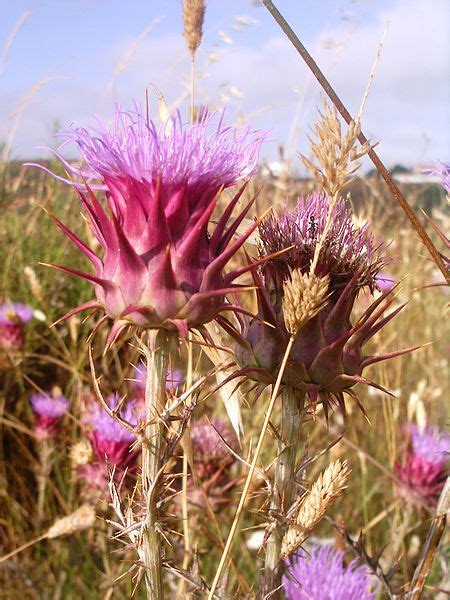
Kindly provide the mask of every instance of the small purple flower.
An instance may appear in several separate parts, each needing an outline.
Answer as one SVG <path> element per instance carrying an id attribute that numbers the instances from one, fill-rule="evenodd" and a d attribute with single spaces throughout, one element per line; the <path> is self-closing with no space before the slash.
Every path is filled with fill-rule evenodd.
<path id="1" fill-rule="evenodd" d="M 375 277 L 375 283 L 377 288 L 383 293 L 391 291 L 395 285 L 396 282 L 394 278 L 387 273 L 381 270 Z"/>
<path id="2" fill-rule="evenodd" d="M 5 303 L 0 306 L 0 346 L 8 350 L 19 350 L 23 347 L 25 340 L 25 334 L 24 325 L 32 319 L 33 315 L 33 310 L 25 304 L 21 303 Z"/>
<path id="3" fill-rule="evenodd" d="M 372 579 L 368 570 L 365 566 L 359 566 L 357 559 L 352 560 L 347 567 L 343 566 L 344 553 L 336 550 L 329 546 L 314 546 L 307 557 L 305 554 L 297 554 L 286 564 L 286 573 L 283 577 L 284 590 L 287 600 L 374 600 L 375 596 Z"/>
<path id="4" fill-rule="evenodd" d="M 243 269 L 225 275 L 224 268 L 256 227 L 256 223 L 244 234 L 233 240 L 239 226 L 250 208 L 250 203 L 236 220 L 229 224 L 232 212 L 239 200 L 241 192 L 231 199 L 213 231 L 209 231 L 210 218 L 217 204 L 219 192 L 250 176 L 256 168 L 259 148 L 266 134 L 246 128 L 240 131 L 224 125 L 223 119 L 207 113 L 195 124 L 184 125 L 178 112 L 158 127 L 137 110 L 133 112 L 116 111 L 114 126 L 110 129 L 103 125 L 91 132 L 77 126 L 61 135 L 78 146 L 84 166 L 75 168 L 59 157 L 74 179 L 77 192 L 83 205 L 93 233 L 103 250 L 103 257 L 98 256 L 56 218 L 52 217 L 57 224 L 92 263 L 95 273 L 91 274 L 60 266 L 56 268 L 90 281 L 94 286 L 96 299 L 70 312 L 67 316 L 88 308 L 100 308 L 115 321 L 109 340 L 111 344 L 123 329 L 131 324 L 148 328 L 177 330 L 184 336 L 189 327 L 197 327 L 212 320 L 225 306 L 225 294 L 238 288 L 233 283 Z M 93 190 L 104 190 L 107 202 L 106 212 Z"/>
<path id="5" fill-rule="evenodd" d="M 442 432 L 436 427 L 427 426 L 422 432 L 416 425 L 411 425 L 411 441 L 414 454 L 431 463 L 437 465 L 443 465 L 449 457 L 450 449 L 450 434 Z"/>
<path id="6" fill-rule="evenodd" d="M 395 467 L 397 476 L 404 485 L 399 486 L 399 495 L 409 500 L 414 500 L 414 496 L 411 491 L 418 495 L 431 504 L 435 504 L 443 487 L 447 474 L 445 463 L 449 457 L 450 447 L 450 435 L 442 432 L 434 427 L 427 427 L 421 432 L 415 424 L 409 427 L 411 438 L 411 451 L 406 451 L 403 462 L 397 460 Z"/>
<path id="7" fill-rule="evenodd" d="M 107 456 L 113 465 L 117 465 L 120 469 L 124 469 L 128 464 L 136 458 L 136 453 L 130 453 L 130 447 L 136 439 L 135 435 L 107 414 L 105 410 L 97 404 L 95 404 L 89 417 L 89 422 L 92 427 L 91 439 L 92 445 L 98 461 L 104 464 Z M 135 402 L 131 401 L 121 411 L 121 417 L 133 425 L 137 425 L 139 417 L 137 406 Z M 109 407 L 114 408 L 117 404 L 117 399 L 115 395 L 111 395 L 108 399 Z"/>
<path id="8" fill-rule="evenodd" d="M 436 176 L 440 179 L 441 184 L 447 193 L 450 193 L 450 163 L 443 162 L 439 161 L 439 164 L 435 164 L 432 169 L 426 169 L 425 173 Z"/>
<path id="9" fill-rule="evenodd" d="M 69 409 L 70 403 L 65 397 L 61 395 L 43 394 L 42 393 L 30 395 L 30 402 L 35 418 L 35 430 L 36 436 L 40 439 L 46 439 L 55 437 L 58 422 Z"/>

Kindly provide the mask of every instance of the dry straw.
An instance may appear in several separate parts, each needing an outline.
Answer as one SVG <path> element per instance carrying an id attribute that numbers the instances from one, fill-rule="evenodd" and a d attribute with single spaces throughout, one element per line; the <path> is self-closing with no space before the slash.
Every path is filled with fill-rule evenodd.
<path id="1" fill-rule="evenodd" d="M 205 10 L 205 5 L 204 0 L 183 0 L 183 11 L 184 35 L 191 57 L 193 58 L 196 51 L 200 45 L 202 38 L 203 30 L 202 32 Z"/>
<path id="2" fill-rule="evenodd" d="M 56 520 L 47 532 L 46 537 L 50 539 L 66 535 L 71 535 L 77 532 L 93 527 L 95 523 L 96 517 L 94 508 L 90 505 L 84 504 L 68 516 Z"/>
<path id="3" fill-rule="evenodd" d="M 304 325 L 313 318 L 325 307 L 328 292 L 329 280 L 328 274 L 323 277 L 310 273 L 302 274 L 301 269 L 294 269 L 291 274 L 291 278 L 285 282 L 283 292 L 283 314 L 287 330 L 291 335 L 296 336 Z"/>
<path id="4" fill-rule="evenodd" d="M 341 462 L 339 459 L 329 465 L 313 484 L 311 489 L 305 496 L 299 507 L 296 517 L 283 538 L 281 549 L 281 558 L 285 558 L 291 554 L 308 538 L 310 533 L 323 518 L 335 499 L 341 495 L 346 487 L 350 471 L 347 461 Z"/>

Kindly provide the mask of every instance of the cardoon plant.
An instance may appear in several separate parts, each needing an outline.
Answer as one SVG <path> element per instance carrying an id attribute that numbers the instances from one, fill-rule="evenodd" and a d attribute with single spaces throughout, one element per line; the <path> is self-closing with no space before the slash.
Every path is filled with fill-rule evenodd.
<path id="1" fill-rule="evenodd" d="M 0 348 L 10 351 L 17 351 L 22 349 L 25 341 L 25 330 L 24 325 L 32 319 L 33 315 L 33 310 L 25 304 L 21 303 L 5 303 L 0 306 Z"/>
<path id="2" fill-rule="evenodd" d="M 147 511 L 142 527 L 140 555 L 144 563 L 148 596 L 158 599 L 163 595 L 161 540 L 158 531 L 158 510 L 153 486 L 160 474 L 164 438 L 159 416 L 166 402 L 166 379 L 168 366 L 169 336 L 179 333 L 186 338 L 189 329 L 202 327 L 222 311 L 235 308 L 225 300 L 226 293 L 239 291 L 243 287 L 233 282 L 246 268 L 227 273 L 224 268 L 257 226 L 256 222 L 245 234 L 233 239 L 252 203 L 248 204 L 236 219 L 230 223 L 231 216 L 240 199 L 242 189 L 228 203 L 213 229 L 210 220 L 222 190 L 248 178 L 256 168 L 259 149 L 265 135 L 247 128 L 241 131 L 225 126 L 222 117 L 216 122 L 214 115 L 205 113 L 189 126 L 184 125 L 179 114 L 171 115 L 159 126 L 145 118 L 138 110 L 127 112 L 117 110 L 112 128 L 101 125 L 98 130 L 91 132 L 76 126 L 63 134 L 67 142 L 73 142 L 81 153 L 82 167 L 74 167 L 57 154 L 73 178 L 72 184 L 79 195 L 92 231 L 103 251 L 101 258 L 53 215 L 55 222 L 91 262 L 95 270 L 94 274 L 59 266 L 54 267 L 85 279 L 93 284 L 96 298 L 68 313 L 67 317 L 85 309 L 101 309 L 114 323 L 107 343 L 112 344 L 123 329 L 132 326 L 153 330 L 149 335 L 145 400 L 145 426 L 142 431 L 142 490 Z M 95 190 L 106 196 L 107 209 L 103 204 Z"/>
<path id="3" fill-rule="evenodd" d="M 373 581 L 367 568 L 358 564 L 357 559 L 352 560 L 348 565 L 344 567 L 344 553 L 336 550 L 329 546 L 313 546 L 307 554 L 303 552 L 296 555 L 287 562 L 286 572 L 283 578 L 283 584 L 286 600 L 374 600 L 376 593 L 373 589 Z"/>
<path id="4" fill-rule="evenodd" d="M 395 465 L 397 476 L 404 485 L 399 486 L 399 495 L 409 500 L 414 500 L 415 493 L 428 503 L 436 504 L 437 500 L 445 482 L 448 473 L 444 463 L 449 459 L 450 447 L 450 434 L 439 431 L 436 427 L 427 426 L 422 431 L 415 425 L 410 425 L 410 450 L 405 452 L 403 461 L 397 461 Z"/>

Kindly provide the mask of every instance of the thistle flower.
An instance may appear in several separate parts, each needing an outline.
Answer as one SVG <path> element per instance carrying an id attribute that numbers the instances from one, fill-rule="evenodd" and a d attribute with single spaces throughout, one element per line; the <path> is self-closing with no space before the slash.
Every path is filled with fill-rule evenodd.
<path id="1" fill-rule="evenodd" d="M 199 477 L 204 478 L 209 477 L 230 465 L 234 462 L 234 458 L 227 445 L 234 450 L 238 450 L 238 442 L 235 434 L 231 427 L 224 421 L 218 418 L 213 418 L 210 423 L 206 421 L 193 421 L 190 430 L 193 458 L 197 473 Z"/>
<path id="2" fill-rule="evenodd" d="M 35 422 L 35 434 L 38 439 L 47 439 L 55 437 L 58 423 L 63 416 L 69 409 L 70 403 L 63 395 L 48 393 L 30 395 L 30 404 L 34 414 Z"/>
<path id="3" fill-rule="evenodd" d="M 343 562 L 345 553 L 336 550 L 329 546 L 314 546 L 307 555 L 303 553 L 297 554 L 293 560 L 286 561 L 287 571 L 283 578 L 284 589 L 287 600 L 374 600 L 375 594 L 370 574 L 366 566 L 359 566 L 356 558 L 345 567 Z"/>
<path id="4" fill-rule="evenodd" d="M 25 340 L 25 332 L 24 325 L 32 319 L 33 315 L 33 310 L 25 304 L 21 303 L 5 303 L 0 306 L 0 347 L 7 350 L 18 351 L 23 347 Z"/>
<path id="5" fill-rule="evenodd" d="M 214 318 L 224 306 L 225 293 L 240 289 L 232 283 L 242 270 L 224 275 L 222 270 L 255 228 L 257 223 L 235 241 L 231 241 L 251 204 L 227 227 L 232 212 L 240 197 L 242 190 L 229 203 L 213 231 L 208 231 L 208 224 L 221 191 L 250 176 L 255 171 L 259 149 L 265 135 L 247 128 L 241 131 L 223 125 L 223 118 L 214 124 L 214 115 L 204 114 L 193 125 L 185 126 L 179 114 L 172 115 L 159 128 L 137 110 L 133 112 L 117 111 L 112 129 L 103 126 L 91 133 L 79 126 L 61 135 L 76 144 L 83 160 L 83 166 L 76 169 L 57 154 L 73 178 L 93 233 L 103 250 L 103 258 L 99 257 L 57 219 L 51 216 L 57 224 L 89 259 L 95 268 L 95 274 L 84 273 L 67 267 L 54 267 L 89 280 L 94 286 L 97 299 L 70 312 L 66 317 L 88 308 L 100 308 L 115 321 L 109 341 L 113 341 L 124 327 L 131 324 L 149 328 L 177 329 L 185 336 L 188 327 L 198 327 Z M 104 190 L 108 205 L 107 213 L 92 189 Z"/>
<path id="6" fill-rule="evenodd" d="M 95 457 L 93 461 L 81 467 L 78 472 L 88 485 L 88 490 L 106 491 L 108 487 L 108 477 L 107 460 L 115 467 L 116 479 L 120 478 L 125 469 L 136 470 L 138 453 L 129 448 L 136 441 L 136 436 L 117 421 L 108 415 L 104 408 L 96 404 L 91 407 L 85 422 L 91 429 L 89 437 L 93 452 Z M 121 411 L 121 417 L 133 425 L 137 425 L 138 419 L 138 408 L 135 402 L 131 400 Z M 113 394 L 108 397 L 108 404 L 112 410 L 117 406 L 117 397 Z"/>
<path id="7" fill-rule="evenodd" d="M 439 164 L 434 165 L 432 168 L 425 171 L 427 173 L 438 177 L 442 186 L 447 193 L 450 194 L 450 163 L 443 162 L 439 161 Z"/>
<path id="8" fill-rule="evenodd" d="M 333 207 L 331 227 L 323 242 L 314 276 L 328 282 L 326 301 L 318 303 L 320 310 L 303 325 L 293 345 L 282 380 L 282 384 L 299 388 L 308 393 L 313 407 L 320 399 L 327 417 L 329 404 L 337 404 L 345 411 L 344 392 L 352 397 L 362 409 L 357 396 L 351 388 L 358 382 L 380 387 L 361 375 L 364 368 L 374 363 L 405 353 L 410 349 L 379 356 L 364 356 L 362 350 L 366 343 L 404 307 L 400 306 L 383 319 L 383 314 L 394 301 L 393 288 L 374 301 L 355 324 L 351 323 L 352 310 L 359 291 L 365 288 L 372 292 L 378 287 L 377 276 L 387 261 L 381 242 L 374 239 L 367 224 L 360 228 L 355 227 L 343 201 L 338 200 Z M 275 382 L 289 338 L 282 310 L 286 282 L 293 272 L 308 273 L 318 244 L 324 230 L 329 202 L 326 196 L 314 193 L 300 201 L 293 211 L 286 210 L 265 220 L 259 228 L 261 257 L 284 251 L 264 262 L 259 272 L 252 272 L 257 290 L 258 312 L 255 318 L 241 318 L 241 330 L 237 331 L 229 321 L 219 316 L 219 322 L 237 340 L 236 359 L 240 369 L 234 376 L 245 375 L 265 385 Z"/>
<path id="9" fill-rule="evenodd" d="M 375 284 L 379 291 L 383 293 L 391 291 L 395 286 L 395 279 L 390 275 L 384 271 L 380 271 L 375 278 Z"/>
<path id="10" fill-rule="evenodd" d="M 445 465 L 450 453 L 450 435 L 442 432 L 434 427 L 426 427 L 422 432 L 416 425 L 410 425 L 410 438 L 411 452 L 406 452 L 404 462 L 397 461 L 395 467 L 398 478 L 406 485 L 399 488 L 399 495 L 411 500 L 411 490 L 422 497 L 426 501 L 435 504 L 446 479 L 447 473 Z"/>

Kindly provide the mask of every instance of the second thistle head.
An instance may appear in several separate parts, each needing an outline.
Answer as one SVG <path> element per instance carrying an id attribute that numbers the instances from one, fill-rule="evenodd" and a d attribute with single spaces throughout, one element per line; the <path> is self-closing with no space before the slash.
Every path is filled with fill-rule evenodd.
<path id="1" fill-rule="evenodd" d="M 359 381 L 368 382 L 361 376 L 365 367 L 389 356 L 364 356 L 363 347 L 400 309 L 383 318 L 384 313 L 394 300 L 392 289 L 378 298 L 356 322 L 352 324 L 352 311 L 357 294 L 364 288 L 372 292 L 377 288 L 377 275 L 388 260 L 383 253 L 382 241 L 377 241 L 372 235 L 367 224 L 359 228 L 353 224 L 352 215 L 341 199 L 332 206 L 331 227 L 322 239 L 330 203 L 326 195 L 314 193 L 300 200 L 294 210 L 286 210 L 271 216 L 260 225 L 260 253 L 262 257 L 279 253 L 266 261 L 254 277 L 258 290 L 258 312 L 255 318 L 246 321 L 241 335 L 234 336 L 239 340 L 236 356 L 242 372 L 257 381 L 267 384 L 275 381 L 290 335 L 295 335 L 295 340 L 282 381 L 286 385 L 299 388 L 308 393 L 313 404 L 321 400 L 326 411 L 330 402 L 336 402 L 344 409 L 344 392 L 357 399 L 351 388 Z M 319 243 L 320 249 L 313 273 L 309 272 Z M 292 320 L 294 314 L 298 324 L 293 328 Z"/>

